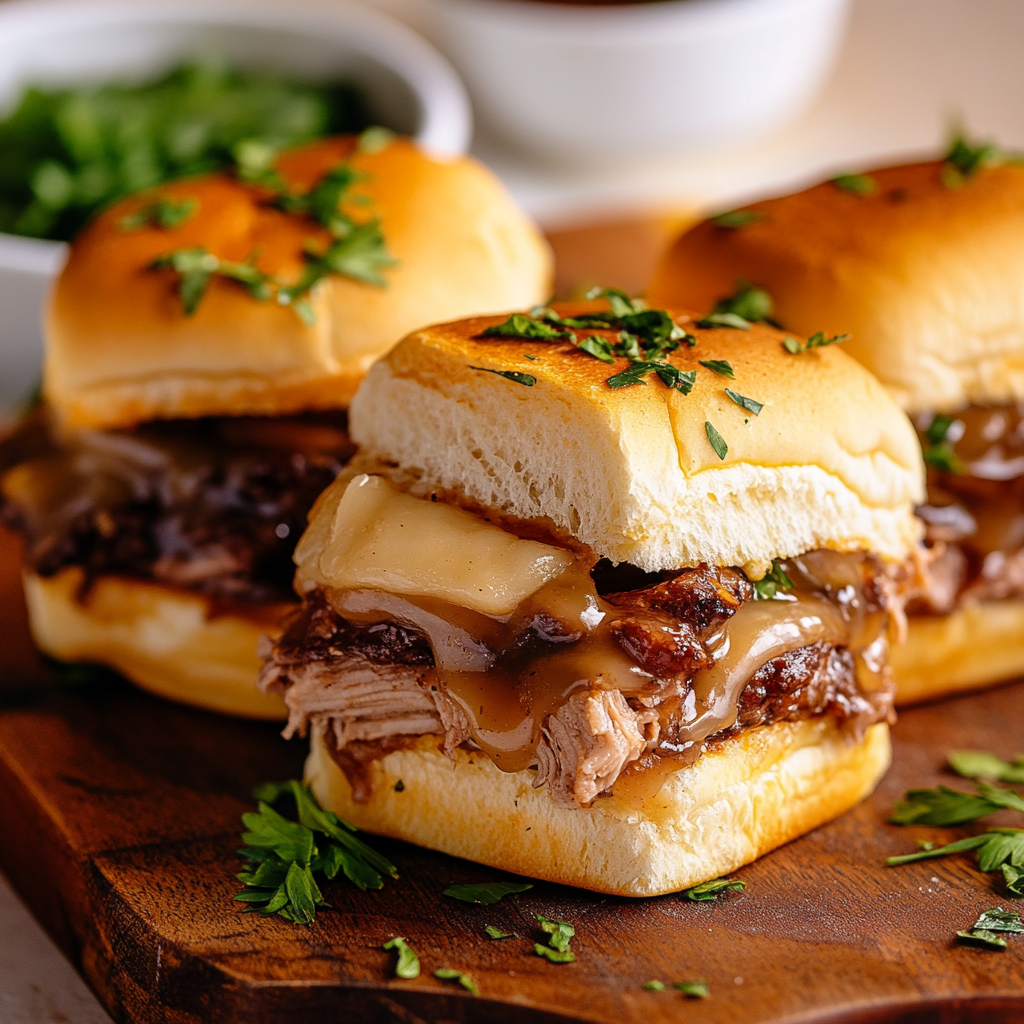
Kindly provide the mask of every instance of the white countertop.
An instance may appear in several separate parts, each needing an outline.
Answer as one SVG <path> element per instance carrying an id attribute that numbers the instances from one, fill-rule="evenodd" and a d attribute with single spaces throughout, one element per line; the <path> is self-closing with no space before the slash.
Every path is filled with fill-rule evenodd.
<path id="1" fill-rule="evenodd" d="M 1024 4 L 1019 0 L 856 0 L 848 39 L 834 73 L 821 96 L 802 117 L 767 140 L 732 152 L 662 161 L 654 165 L 583 175 L 529 167 L 481 139 L 475 151 L 497 170 L 521 201 L 549 227 L 591 217 L 612 217 L 625 211 L 705 205 L 724 208 L 743 200 L 809 182 L 829 172 L 859 168 L 904 155 L 934 152 L 945 138 L 948 124 L 959 115 L 974 134 L 991 135 L 1008 147 L 1024 147 Z M 110 1019 L 0 876 L 0 1024 L 100 1024 Z M 376 0 L 377 5 L 416 21 L 418 0 Z"/>

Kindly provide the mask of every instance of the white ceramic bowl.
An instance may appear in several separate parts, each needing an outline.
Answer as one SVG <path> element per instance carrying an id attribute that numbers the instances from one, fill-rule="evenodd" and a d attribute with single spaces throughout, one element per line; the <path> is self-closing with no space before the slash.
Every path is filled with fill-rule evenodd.
<path id="1" fill-rule="evenodd" d="M 588 6 L 509 0 L 429 0 L 430 30 L 435 42 L 446 52 L 467 83 L 478 120 L 494 136 L 547 162 L 612 164 L 675 152 L 708 148 L 765 135 L 801 110 L 822 84 L 841 40 L 849 0 L 670 0 L 614 6 Z"/>
<path id="2" fill-rule="evenodd" d="M 380 13 L 336 0 L 14 0 L 0 4 L 0 111 L 8 111 L 26 85 L 61 86 L 117 80 L 146 80 L 205 50 L 224 54 L 232 65 L 280 73 L 299 80 L 351 79 L 362 88 L 375 121 L 414 136 L 421 145 L 444 156 L 465 152 L 472 128 L 468 102 L 458 77 L 437 51 L 408 28 Z M 29 390 L 38 376 L 42 348 L 40 316 L 50 282 L 63 263 L 65 247 L 61 244 L 0 234 L 0 418 Z"/>

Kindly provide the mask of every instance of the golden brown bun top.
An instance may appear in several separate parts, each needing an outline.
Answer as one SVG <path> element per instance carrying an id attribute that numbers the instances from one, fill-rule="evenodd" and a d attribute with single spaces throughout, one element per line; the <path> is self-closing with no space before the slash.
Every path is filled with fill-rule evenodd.
<path id="1" fill-rule="evenodd" d="M 676 319 L 698 338 L 695 347 L 683 346 L 668 357 L 674 366 L 697 373 L 691 394 L 668 389 L 653 375 L 637 386 L 612 390 L 605 380 L 628 365 L 621 357 L 610 366 L 566 344 L 479 337 L 498 317 L 475 318 L 416 331 L 373 367 L 352 403 L 349 430 L 365 455 L 418 480 L 419 489 L 449 491 L 523 519 L 544 517 L 605 557 L 655 570 L 708 563 L 762 567 L 772 558 L 799 554 L 812 548 L 865 549 L 900 558 L 918 535 L 911 504 L 921 497 L 923 472 L 919 446 L 912 426 L 877 381 L 836 346 L 791 355 L 782 348 L 783 333 L 761 324 L 746 330 L 698 328 L 683 314 Z M 736 376 L 730 380 L 699 364 L 701 360 L 726 360 Z M 758 416 L 738 406 L 724 389 L 764 404 Z M 723 460 L 708 441 L 709 422 L 729 446 Z M 536 385 L 527 387 L 486 370 L 531 374 Z M 570 313 L 590 306 L 559 306 Z"/>
<path id="2" fill-rule="evenodd" d="M 992 404 L 1024 399 L 1024 167 L 1010 164 L 982 170 L 955 189 L 943 184 L 941 161 L 884 168 L 870 173 L 877 186 L 872 196 L 857 196 L 828 182 L 795 194 L 746 206 L 764 217 L 734 230 L 720 227 L 709 219 L 682 235 L 664 256 L 648 295 L 652 304 L 677 304 L 704 311 L 735 290 L 737 279 L 747 279 L 767 289 L 775 301 L 775 319 L 787 329 L 804 333 L 853 333 L 844 349 L 874 372 L 907 410 L 954 410 L 969 403 Z"/>
<path id="3" fill-rule="evenodd" d="M 283 155 L 276 166 L 293 190 L 306 191 L 345 157 L 368 176 L 355 188 L 373 203 L 350 208 L 356 220 L 378 214 L 389 251 L 399 265 L 385 272 L 386 288 L 334 275 L 322 281 L 311 295 L 316 323 L 309 327 L 289 308 L 254 299 L 239 284 L 214 276 L 194 316 L 185 316 L 172 271 L 148 269 L 155 258 L 182 248 L 203 247 L 221 259 L 242 262 L 254 253 L 259 269 L 291 281 L 299 277 L 306 243 L 325 246 L 328 232 L 310 219 L 284 213 L 267 204 L 268 195 L 223 173 L 179 181 L 122 201 L 102 213 L 77 240 L 52 296 L 47 321 L 46 396 L 66 421 L 74 425 L 121 426 L 147 419 L 226 414 L 273 414 L 346 405 L 370 363 L 411 329 L 439 319 L 507 308 L 543 300 L 550 284 L 551 260 L 545 241 L 492 174 L 472 159 L 434 160 L 408 140 L 396 140 L 377 153 L 357 152 L 353 136 L 321 141 Z M 171 230 L 152 226 L 126 231 L 121 221 L 156 198 L 196 199 L 199 212 Z"/>

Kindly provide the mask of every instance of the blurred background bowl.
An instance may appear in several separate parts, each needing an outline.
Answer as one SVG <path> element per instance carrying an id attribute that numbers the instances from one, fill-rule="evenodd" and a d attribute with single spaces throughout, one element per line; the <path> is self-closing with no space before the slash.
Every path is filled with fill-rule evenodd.
<path id="1" fill-rule="evenodd" d="M 722 146 L 763 137 L 800 112 L 812 100 L 827 75 L 842 38 L 849 0 L 665 0 L 608 6 L 516 0 L 428 0 L 430 33 L 466 80 L 481 127 L 496 138 L 538 159 L 561 164 L 627 163 L 650 157 Z"/>
<path id="2" fill-rule="evenodd" d="M 350 81 L 365 97 L 372 121 L 415 137 L 422 146 L 440 155 L 462 154 L 469 145 L 472 129 L 469 105 L 460 81 L 443 57 L 410 29 L 379 12 L 341 2 L 250 0 L 18 0 L 0 5 L 0 116 L 5 116 L 30 84 L 50 88 L 150 80 L 202 53 L 216 53 L 232 68 L 280 75 L 298 82 Z M 42 347 L 40 318 L 49 284 L 65 260 L 65 244 L 0 233 L 0 419 L 29 391 L 38 377 Z"/>

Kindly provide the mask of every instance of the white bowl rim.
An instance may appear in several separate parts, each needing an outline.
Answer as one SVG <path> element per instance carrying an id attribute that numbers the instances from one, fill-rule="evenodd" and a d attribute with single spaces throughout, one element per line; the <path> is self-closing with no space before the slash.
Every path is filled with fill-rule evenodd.
<path id="1" fill-rule="evenodd" d="M 850 0 L 655 0 L 609 4 L 562 3 L 539 0 L 429 0 L 434 9 L 460 9 L 472 19 L 524 29 L 553 30 L 571 34 L 612 35 L 626 31 L 659 33 L 668 30 L 694 35 L 731 26 L 738 20 L 770 20 L 809 8 L 844 6 Z"/>
<path id="2" fill-rule="evenodd" d="M 407 82 L 420 104 L 422 121 L 414 137 L 418 145 L 442 159 L 465 154 L 472 136 L 472 114 L 465 88 L 451 65 L 433 46 L 408 27 L 379 11 L 341 0 L 240 0 L 121 0 L 8 0 L 0 5 L 0 34 L 6 43 L 54 32 L 65 33 L 79 27 L 120 23 L 140 25 L 167 23 L 222 24 L 291 31 L 338 39 L 381 63 Z M 58 271 L 65 257 L 66 243 L 0 233 L 0 269 L 52 275 Z"/>

